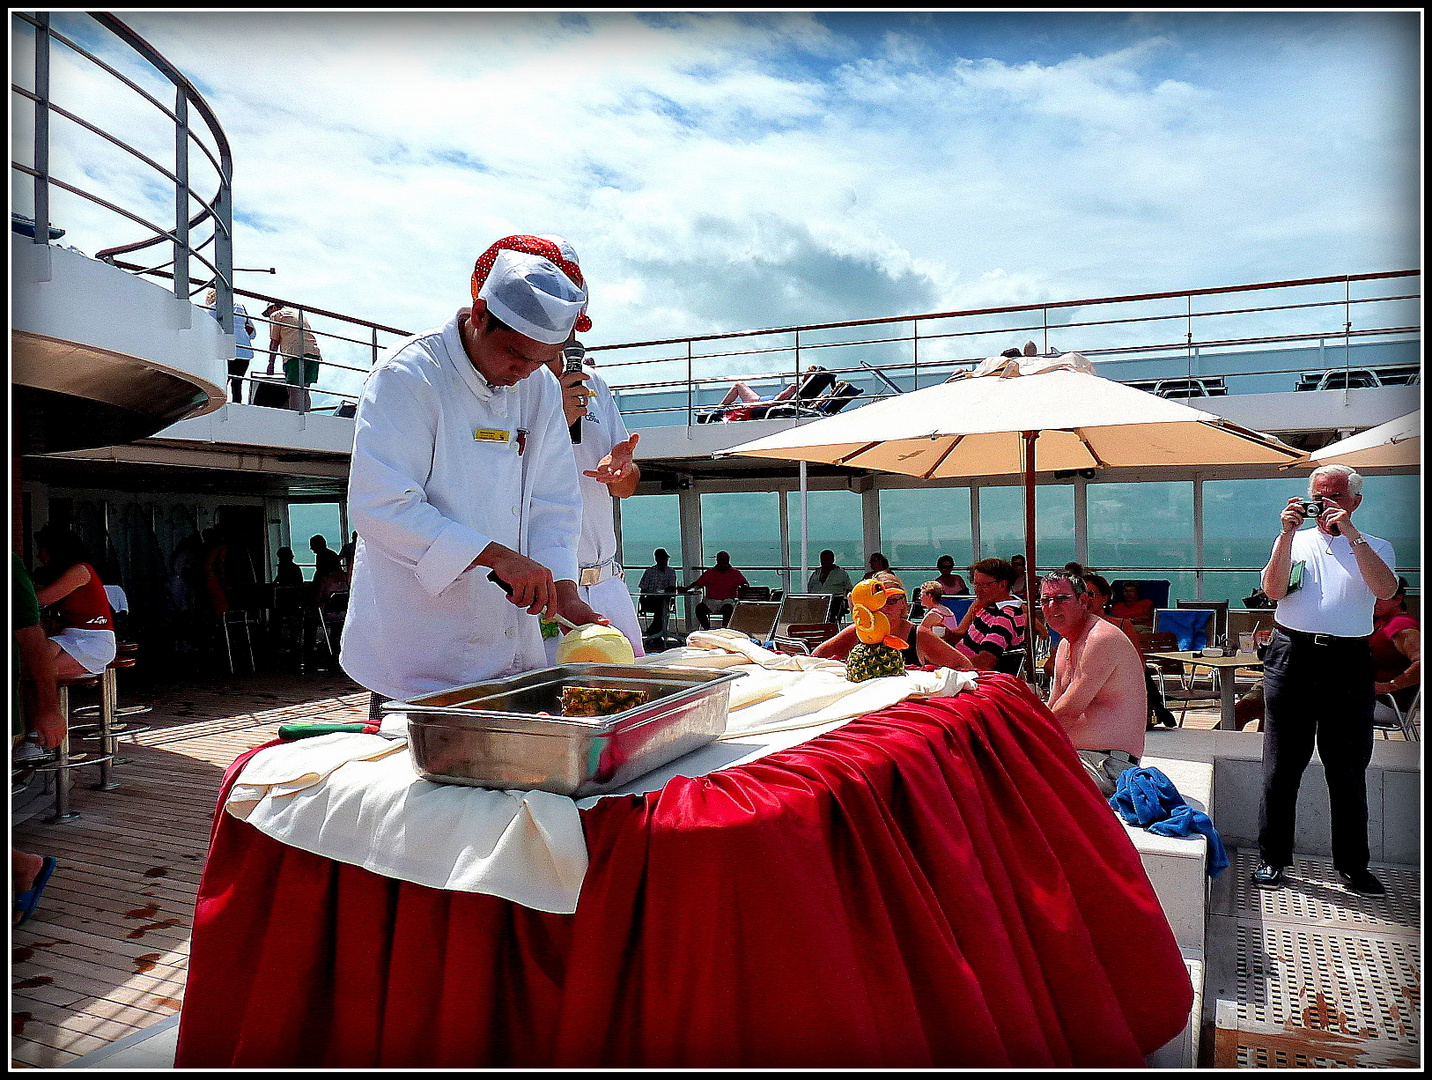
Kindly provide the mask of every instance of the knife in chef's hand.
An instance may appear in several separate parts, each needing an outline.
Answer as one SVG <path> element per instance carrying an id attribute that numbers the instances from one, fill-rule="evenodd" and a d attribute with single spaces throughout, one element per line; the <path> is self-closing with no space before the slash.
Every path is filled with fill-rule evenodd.
<path id="1" fill-rule="evenodd" d="M 487 574 L 487 578 L 502 589 L 509 596 L 513 595 L 514 591 L 513 587 L 503 579 L 499 577 L 496 571 L 492 570 Z M 579 626 L 555 611 L 552 616 L 555 621 L 571 630 L 575 630 Z"/>

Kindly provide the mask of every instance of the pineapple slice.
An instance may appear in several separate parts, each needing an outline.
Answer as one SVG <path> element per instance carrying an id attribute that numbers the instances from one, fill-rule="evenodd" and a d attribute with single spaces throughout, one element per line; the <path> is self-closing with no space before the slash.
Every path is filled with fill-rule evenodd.
<path id="1" fill-rule="evenodd" d="M 561 715 L 587 717 L 613 715 L 645 703 L 650 697 L 650 691 L 576 686 L 565 686 L 561 692 Z"/>

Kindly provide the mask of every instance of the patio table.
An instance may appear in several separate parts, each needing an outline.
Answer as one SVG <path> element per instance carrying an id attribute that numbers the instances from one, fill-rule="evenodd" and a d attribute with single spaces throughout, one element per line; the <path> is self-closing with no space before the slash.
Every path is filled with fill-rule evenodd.
<path id="1" fill-rule="evenodd" d="M 590 861 L 575 914 L 554 915 L 483 894 L 426 888 L 284 845 L 220 810 L 198 898 L 176 1068 L 715 1068 L 1142 1067 L 1143 1056 L 1177 1036 L 1188 1018 L 1193 992 L 1172 933 L 1125 829 L 1084 773 L 1057 720 L 1019 679 L 993 673 L 955 697 L 897 704 L 754 761 L 694 777 L 676 776 L 656 792 L 604 797 L 581 812 Z M 246 756 L 226 773 L 220 807 Z"/>
<path id="2" fill-rule="evenodd" d="M 1219 688 L 1221 711 L 1218 727 L 1224 730 L 1237 730 L 1235 690 L 1236 684 L 1235 671 L 1240 668 L 1261 670 L 1264 662 L 1254 654 L 1239 653 L 1229 656 L 1206 656 L 1198 651 L 1175 651 L 1171 652 L 1149 652 L 1145 656 L 1181 662 L 1192 667 L 1205 667 L 1216 671 Z"/>

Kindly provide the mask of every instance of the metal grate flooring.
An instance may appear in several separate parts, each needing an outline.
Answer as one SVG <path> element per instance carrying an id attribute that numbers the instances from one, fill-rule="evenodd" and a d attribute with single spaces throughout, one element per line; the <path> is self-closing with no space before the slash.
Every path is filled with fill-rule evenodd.
<path id="1" fill-rule="evenodd" d="M 1374 866 L 1388 891 L 1385 897 L 1364 897 L 1345 889 L 1328 859 L 1299 855 L 1281 890 L 1259 890 L 1247 880 L 1258 864 L 1256 849 L 1236 851 L 1225 882 L 1215 882 L 1209 939 L 1210 969 L 1205 998 L 1215 1001 L 1214 1065 L 1223 1068 L 1419 1067 L 1420 1061 L 1420 873 L 1413 867 Z"/>

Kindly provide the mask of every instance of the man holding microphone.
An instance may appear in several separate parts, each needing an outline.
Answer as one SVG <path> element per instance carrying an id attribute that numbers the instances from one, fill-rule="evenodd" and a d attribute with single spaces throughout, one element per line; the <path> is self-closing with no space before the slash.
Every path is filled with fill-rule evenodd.
<path id="1" fill-rule="evenodd" d="M 549 361 L 548 367 L 563 386 L 563 405 L 579 475 L 583 510 L 578 555 L 578 597 L 620 630 L 628 639 L 636 657 L 645 655 L 639 622 L 626 582 L 615 535 L 613 498 L 624 499 L 635 493 L 641 474 L 632 457 L 640 436 L 628 433 L 609 387 L 595 371 L 582 367 L 586 349 L 574 336 L 564 347 L 563 357 Z M 557 637 L 546 641 L 549 663 L 555 663 Z"/>
<path id="2" fill-rule="evenodd" d="M 1351 516 L 1361 502 L 1362 477 L 1345 465 L 1327 465 L 1311 473 L 1308 499 L 1291 498 L 1281 514 L 1281 529 L 1260 582 L 1265 593 L 1277 603 L 1274 634 L 1265 656 L 1264 683 L 1263 789 L 1259 819 L 1260 866 L 1251 879 L 1262 888 L 1279 888 L 1292 861 L 1295 809 L 1300 782 L 1316 742 L 1330 794 L 1333 862 L 1347 887 L 1362 894 L 1380 895 L 1386 890 L 1369 869 L 1365 773 L 1373 748 L 1374 679 L 1369 642 L 1375 600 L 1393 597 L 1398 589 L 1392 544 L 1356 529 Z M 1316 527 L 1298 530 L 1309 519 Z"/>

